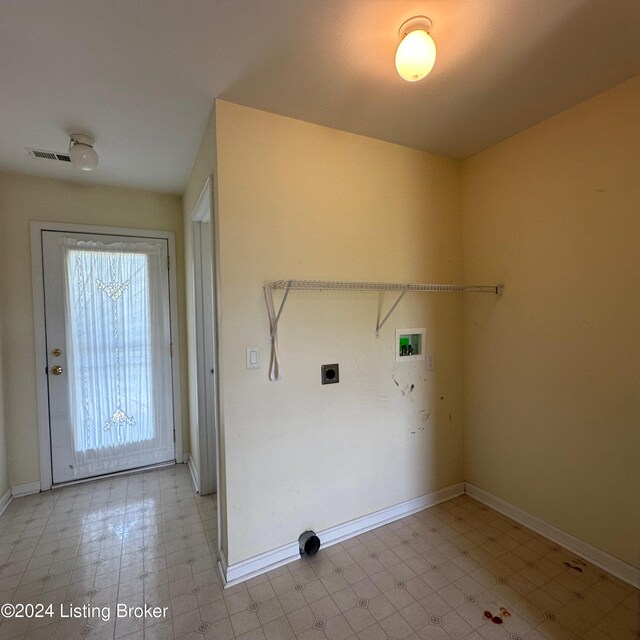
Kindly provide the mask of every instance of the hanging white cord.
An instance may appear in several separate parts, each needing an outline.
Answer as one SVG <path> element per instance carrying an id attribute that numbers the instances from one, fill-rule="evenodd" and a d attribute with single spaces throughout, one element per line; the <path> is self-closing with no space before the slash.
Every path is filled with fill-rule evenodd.
<path id="1" fill-rule="evenodd" d="M 269 379 L 272 381 L 278 381 L 281 377 L 279 365 L 277 330 L 276 322 L 277 318 L 273 302 L 272 291 L 271 286 L 265 286 L 264 291 L 267 310 L 269 318 L 271 338 L 271 350 L 269 368 Z"/>

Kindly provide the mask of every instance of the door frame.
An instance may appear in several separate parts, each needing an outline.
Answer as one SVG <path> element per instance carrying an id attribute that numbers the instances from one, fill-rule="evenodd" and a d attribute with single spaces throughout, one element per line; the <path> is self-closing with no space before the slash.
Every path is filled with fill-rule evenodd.
<path id="1" fill-rule="evenodd" d="M 170 330 L 172 350 L 172 359 L 173 420 L 175 433 L 175 462 L 183 463 L 181 395 L 179 332 L 177 303 L 176 250 L 175 236 L 174 232 L 143 229 L 32 221 L 30 223 L 32 284 L 34 318 L 37 406 L 40 452 L 40 490 L 44 491 L 53 488 L 49 414 L 49 399 L 46 369 L 47 364 L 46 351 L 46 328 L 44 295 L 42 231 L 46 231 L 150 238 L 164 240 L 168 242 L 169 262 L 169 288 Z"/>
<path id="2" fill-rule="evenodd" d="M 191 265 L 193 280 L 195 340 L 196 370 L 195 381 L 190 380 L 190 385 L 195 385 L 197 400 L 198 468 L 194 470 L 194 460 L 190 459 L 192 478 L 197 491 L 201 495 L 217 493 L 219 485 L 218 440 L 219 409 L 217 319 L 216 247 L 214 241 L 214 226 L 212 178 L 208 177 L 190 216 L 190 225 L 192 245 Z M 210 265 L 204 265 L 202 250 L 202 223 L 208 224 L 210 232 Z M 210 284 L 204 276 L 203 267 L 211 267 Z M 210 318 L 204 311 L 205 303 L 210 306 L 213 314 Z M 212 338 L 211 349 L 212 353 L 208 353 L 206 334 Z M 208 291 L 207 284 L 212 288 Z"/>

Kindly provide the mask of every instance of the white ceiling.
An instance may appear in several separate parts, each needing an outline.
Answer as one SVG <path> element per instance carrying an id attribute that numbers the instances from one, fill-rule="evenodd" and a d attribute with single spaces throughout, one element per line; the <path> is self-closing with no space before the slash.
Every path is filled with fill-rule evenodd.
<path id="1" fill-rule="evenodd" d="M 177 193 L 183 191 L 215 97 L 456 158 L 466 157 L 606 89 L 640 72 L 640 0 L 286 0 L 0 0 L 0 170 Z M 433 73 L 420 83 L 408 83 L 397 77 L 393 62 L 399 24 L 416 13 L 431 16 L 438 55 Z M 94 135 L 101 166 L 89 175 L 66 164 L 29 158 L 25 146 L 66 152 L 70 132 L 86 132 Z"/>

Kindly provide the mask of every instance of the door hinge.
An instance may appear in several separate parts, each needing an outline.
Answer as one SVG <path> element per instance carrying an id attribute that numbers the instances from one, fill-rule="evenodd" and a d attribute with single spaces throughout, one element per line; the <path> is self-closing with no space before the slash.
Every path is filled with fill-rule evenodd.
<path id="1" fill-rule="evenodd" d="M 172 358 L 173 354 L 173 346 L 171 342 L 170 344 L 170 355 Z"/>
<path id="2" fill-rule="evenodd" d="M 176 440 L 176 432 L 174 428 L 173 433 L 173 441 L 175 444 Z"/>
<path id="3" fill-rule="evenodd" d="M 168 254 L 167 259 L 167 269 L 170 270 L 170 257 Z"/>

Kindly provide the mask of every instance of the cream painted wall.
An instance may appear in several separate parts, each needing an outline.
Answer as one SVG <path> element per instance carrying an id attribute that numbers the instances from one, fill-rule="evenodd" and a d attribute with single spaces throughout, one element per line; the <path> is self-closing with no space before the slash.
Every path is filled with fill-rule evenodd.
<path id="1" fill-rule="evenodd" d="M 223 406 L 227 490 L 228 562 L 235 563 L 295 540 L 307 527 L 322 530 L 463 480 L 462 302 L 458 294 L 408 294 L 378 338 L 374 338 L 377 315 L 394 301 L 394 296 L 374 293 L 292 292 L 282 317 L 280 343 L 283 379 L 276 383 L 268 381 L 269 332 L 262 288 L 265 283 L 280 278 L 301 278 L 458 283 L 462 275 L 459 163 L 379 141 L 219 101 L 216 116 L 220 252 Z M 395 363 L 394 351 L 395 328 L 426 327 L 428 349 L 435 354 L 436 371 L 426 372 L 424 363 Z M 320 364 L 339 362 L 340 384 L 320 385 Z M 245 351 L 247 345 L 261 346 L 261 369 L 246 370 Z"/>
<path id="2" fill-rule="evenodd" d="M 640 340 L 638 335 L 640 319 L 640 76 L 477 155 L 463 164 L 465 281 L 503 281 L 506 286 L 503 299 L 493 308 L 472 297 L 465 300 L 465 358 L 466 480 L 630 564 L 640 567 L 638 536 L 640 529 Z"/>
<path id="3" fill-rule="evenodd" d="M 179 197 L 118 188 L 89 186 L 24 176 L 0 174 L 0 196 L 2 200 L 2 234 L 0 241 L 3 268 L 0 272 L 0 298 L 3 302 L 2 342 L 4 362 L 5 417 L 7 429 L 9 476 L 11 486 L 39 481 L 38 438 L 32 290 L 31 283 L 30 220 L 174 231 L 176 235 L 178 283 L 184 282 L 182 206 Z M 180 357 L 186 362 L 185 302 L 183 286 L 178 286 Z M 188 452 L 188 406 L 186 370 L 183 366 L 182 391 L 184 450 Z"/>

